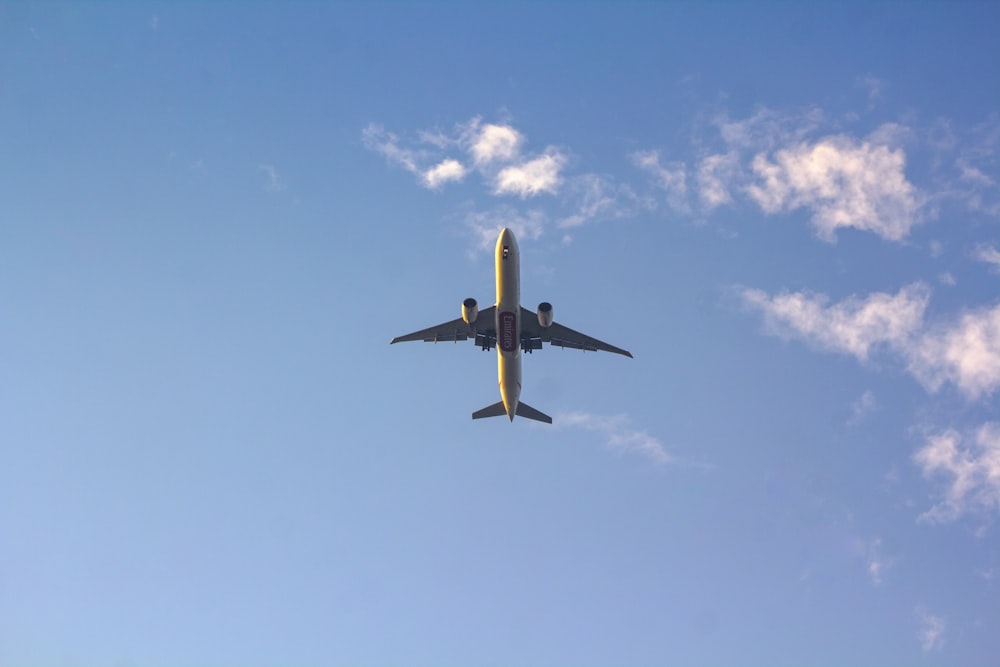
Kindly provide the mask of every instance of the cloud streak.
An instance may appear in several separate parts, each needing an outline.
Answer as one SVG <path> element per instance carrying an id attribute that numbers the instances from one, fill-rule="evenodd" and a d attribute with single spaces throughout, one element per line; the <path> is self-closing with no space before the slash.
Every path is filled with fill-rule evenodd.
<path id="1" fill-rule="evenodd" d="M 893 294 L 877 292 L 862 298 L 853 296 L 833 305 L 825 295 L 805 292 L 785 292 L 772 296 L 758 289 L 740 289 L 740 295 L 745 306 L 763 313 L 768 333 L 785 338 L 796 338 L 822 349 L 851 355 L 865 363 L 874 349 L 886 348 L 902 358 L 908 371 L 930 392 L 936 392 L 945 384 L 953 384 L 972 401 L 991 395 L 1000 385 L 1000 304 L 968 311 L 955 318 L 929 325 L 923 320 L 931 291 L 922 283 L 914 283 Z"/>
<path id="2" fill-rule="evenodd" d="M 850 354 L 862 362 L 867 360 L 873 347 L 882 344 L 901 346 L 921 325 L 929 297 L 929 290 L 919 282 L 901 289 L 897 294 L 875 293 L 863 298 L 851 297 L 839 303 L 829 305 L 826 295 L 801 292 L 783 293 L 771 296 L 759 289 L 743 289 L 741 296 L 746 305 L 763 313 L 770 332 L 783 337 L 798 337 L 823 349 Z"/>
<path id="3" fill-rule="evenodd" d="M 994 246 L 985 244 L 980 244 L 975 250 L 973 254 L 973 258 L 978 261 L 986 263 L 990 265 L 993 272 L 1000 273 L 1000 252 Z"/>
<path id="4" fill-rule="evenodd" d="M 601 435 L 610 449 L 624 453 L 634 453 L 645 457 L 658 466 L 665 466 L 676 462 L 675 458 L 667 451 L 661 441 L 644 430 L 633 428 L 625 415 L 604 416 L 583 412 L 561 413 L 554 422 L 561 428 L 578 428 Z"/>

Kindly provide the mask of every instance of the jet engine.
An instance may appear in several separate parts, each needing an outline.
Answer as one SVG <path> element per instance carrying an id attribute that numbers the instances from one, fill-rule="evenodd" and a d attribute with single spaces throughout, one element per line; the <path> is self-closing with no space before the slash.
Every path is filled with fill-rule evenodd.
<path id="1" fill-rule="evenodd" d="M 478 315 L 478 310 L 477 301 L 472 298 L 466 298 L 462 304 L 462 318 L 467 324 L 471 325 L 476 322 Z"/>
<path id="2" fill-rule="evenodd" d="M 537 314 L 539 325 L 543 328 L 549 327 L 553 322 L 553 312 L 552 305 L 547 302 L 543 302 L 538 305 Z"/>

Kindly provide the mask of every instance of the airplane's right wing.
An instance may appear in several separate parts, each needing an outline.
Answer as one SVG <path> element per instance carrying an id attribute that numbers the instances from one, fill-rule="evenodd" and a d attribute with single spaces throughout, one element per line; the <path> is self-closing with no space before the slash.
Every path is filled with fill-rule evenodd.
<path id="1" fill-rule="evenodd" d="M 492 340 L 495 340 L 495 330 L 494 317 L 495 305 L 479 312 L 476 324 L 470 325 L 460 318 L 408 334 L 392 338 L 391 343 L 414 341 L 433 342 L 451 342 L 464 341 L 481 333 L 489 337 L 492 333 Z"/>
<path id="2" fill-rule="evenodd" d="M 568 348 L 589 351 L 605 351 L 622 355 L 632 358 L 632 353 L 576 331 L 553 321 L 550 326 L 542 328 L 539 323 L 536 314 L 522 306 L 521 310 L 522 324 L 522 337 L 539 342 L 546 342 L 552 345 Z"/>

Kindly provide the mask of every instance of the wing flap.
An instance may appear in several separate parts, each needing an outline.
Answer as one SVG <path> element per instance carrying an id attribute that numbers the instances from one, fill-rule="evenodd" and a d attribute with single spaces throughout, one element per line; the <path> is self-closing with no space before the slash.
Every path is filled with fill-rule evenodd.
<path id="1" fill-rule="evenodd" d="M 404 335 L 392 338 L 390 344 L 401 342 L 419 341 L 426 342 L 455 342 L 464 341 L 479 334 L 490 335 L 495 328 L 494 317 L 495 306 L 480 311 L 476 322 L 472 325 L 467 324 L 461 317 L 457 319 Z"/>
<path id="2" fill-rule="evenodd" d="M 554 321 L 549 327 L 542 328 L 538 322 L 536 314 L 522 306 L 521 312 L 523 336 L 529 340 L 539 340 L 559 347 L 589 351 L 605 351 L 626 356 L 632 359 L 632 353 L 576 331 Z"/>

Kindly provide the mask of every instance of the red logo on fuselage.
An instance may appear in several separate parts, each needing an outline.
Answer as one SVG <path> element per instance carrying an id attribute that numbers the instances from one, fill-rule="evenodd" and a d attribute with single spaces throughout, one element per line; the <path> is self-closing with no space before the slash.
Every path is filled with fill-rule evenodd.
<path id="1" fill-rule="evenodd" d="M 499 313 L 498 320 L 499 329 L 498 334 L 499 345 L 501 350 L 507 352 L 512 352 L 517 349 L 516 330 L 516 314 L 511 311 L 503 311 Z"/>

